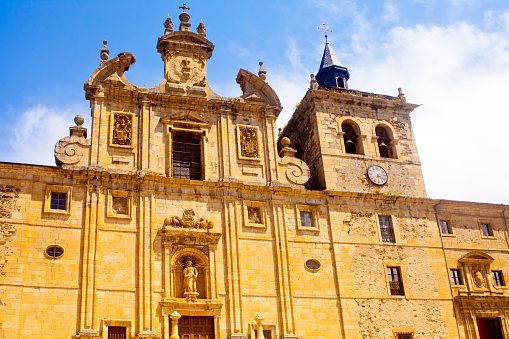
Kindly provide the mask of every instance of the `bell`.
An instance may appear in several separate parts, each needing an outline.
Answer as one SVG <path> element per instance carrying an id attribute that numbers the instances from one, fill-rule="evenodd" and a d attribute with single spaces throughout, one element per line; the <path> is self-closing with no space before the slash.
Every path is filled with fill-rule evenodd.
<path id="1" fill-rule="evenodd" d="M 380 144 L 379 143 L 379 147 L 387 147 L 387 146 L 383 140 L 382 140 Z"/>
<path id="2" fill-rule="evenodd" d="M 349 138 L 346 142 L 346 144 L 353 144 L 354 142 L 350 139 Z"/>

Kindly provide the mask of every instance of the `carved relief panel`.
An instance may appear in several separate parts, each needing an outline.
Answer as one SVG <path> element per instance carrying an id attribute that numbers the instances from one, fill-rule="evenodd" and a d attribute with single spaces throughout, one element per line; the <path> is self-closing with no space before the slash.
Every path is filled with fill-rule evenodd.
<path id="1" fill-rule="evenodd" d="M 110 130 L 110 145 L 113 146 L 127 147 L 131 148 L 133 145 L 133 114 L 120 112 L 116 112 L 111 115 Z"/>
<path id="2" fill-rule="evenodd" d="M 173 55 L 172 53 L 168 53 L 166 60 L 166 79 L 168 83 L 179 84 L 184 84 L 201 87 L 205 87 L 207 85 L 206 70 L 206 61 L 204 57 L 185 56 L 179 55 Z"/>
<path id="3" fill-rule="evenodd" d="M 240 159 L 249 160 L 260 160 L 261 153 L 260 155 L 261 144 L 259 136 L 260 135 L 258 127 L 254 126 L 241 125 L 237 125 L 237 135 L 238 153 Z"/>

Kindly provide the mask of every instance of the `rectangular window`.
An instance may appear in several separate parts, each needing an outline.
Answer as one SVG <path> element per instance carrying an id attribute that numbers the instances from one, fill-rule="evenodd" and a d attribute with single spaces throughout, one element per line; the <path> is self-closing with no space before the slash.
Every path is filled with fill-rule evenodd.
<path id="1" fill-rule="evenodd" d="M 488 223 L 481 223 L 482 232 L 484 236 L 491 237 L 493 236 L 493 232 L 490 224 Z"/>
<path id="2" fill-rule="evenodd" d="M 495 286 L 505 286 L 505 282 L 504 280 L 502 271 L 492 271 L 493 282 Z"/>
<path id="3" fill-rule="evenodd" d="M 441 233 L 444 234 L 452 234 L 452 229 L 451 229 L 449 221 L 440 220 L 440 225 Z"/>
<path id="4" fill-rule="evenodd" d="M 413 337 L 414 336 L 410 333 L 405 333 L 407 334 L 399 334 L 397 335 L 397 339 L 412 339 Z"/>
<path id="5" fill-rule="evenodd" d="M 390 290 L 391 295 L 405 295 L 404 292 L 403 283 L 401 277 L 400 268 L 398 267 L 387 267 L 387 271 Z"/>
<path id="6" fill-rule="evenodd" d="M 390 216 L 379 216 L 379 222 L 381 233 L 383 243 L 384 242 L 395 243 L 395 237 L 393 228 Z"/>
<path id="7" fill-rule="evenodd" d="M 301 226 L 306 227 L 313 227 L 312 212 L 300 212 Z"/>
<path id="8" fill-rule="evenodd" d="M 51 192 L 50 209 L 61 210 L 67 210 L 67 193 L 53 192 Z"/>
<path id="9" fill-rule="evenodd" d="M 108 339 L 126 339 L 126 327 L 116 326 L 108 326 Z"/>
<path id="10" fill-rule="evenodd" d="M 458 269 L 450 269 L 450 273 L 451 281 L 452 285 L 463 285 L 461 277 L 460 270 Z"/>
<path id="11" fill-rule="evenodd" d="M 201 149 L 200 139 L 189 138 L 185 137 L 173 136 L 173 158 L 172 162 L 173 176 L 175 178 L 197 180 L 202 180 Z"/>

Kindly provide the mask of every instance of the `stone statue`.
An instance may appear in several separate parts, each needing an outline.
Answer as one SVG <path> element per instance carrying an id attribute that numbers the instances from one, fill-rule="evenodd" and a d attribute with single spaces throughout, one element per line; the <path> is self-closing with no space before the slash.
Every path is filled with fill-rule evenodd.
<path id="1" fill-rule="evenodd" d="M 198 296 L 197 289 L 197 285 L 196 285 L 198 273 L 197 269 L 193 265 L 192 261 L 188 260 L 186 263 L 186 266 L 183 272 L 184 282 L 184 297 L 188 300 L 196 300 L 197 294 Z"/>

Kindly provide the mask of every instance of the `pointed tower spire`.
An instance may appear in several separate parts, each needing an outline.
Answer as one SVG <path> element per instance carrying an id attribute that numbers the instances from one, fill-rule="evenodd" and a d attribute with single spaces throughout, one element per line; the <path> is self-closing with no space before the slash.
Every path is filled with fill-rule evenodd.
<path id="1" fill-rule="evenodd" d="M 342 88 L 348 88 L 347 82 L 350 76 L 348 71 L 346 67 L 341 66 L 339 61 L 334 52 L 327 41 L 327 33 L 333 32 L 326 27 L 324 23 L 321 27 L 317 27 L 324 33 L 326 41 L 325 47 L 320 66 L 318 73 L 316 75 L 316 80 L 319 86 Z"/>

